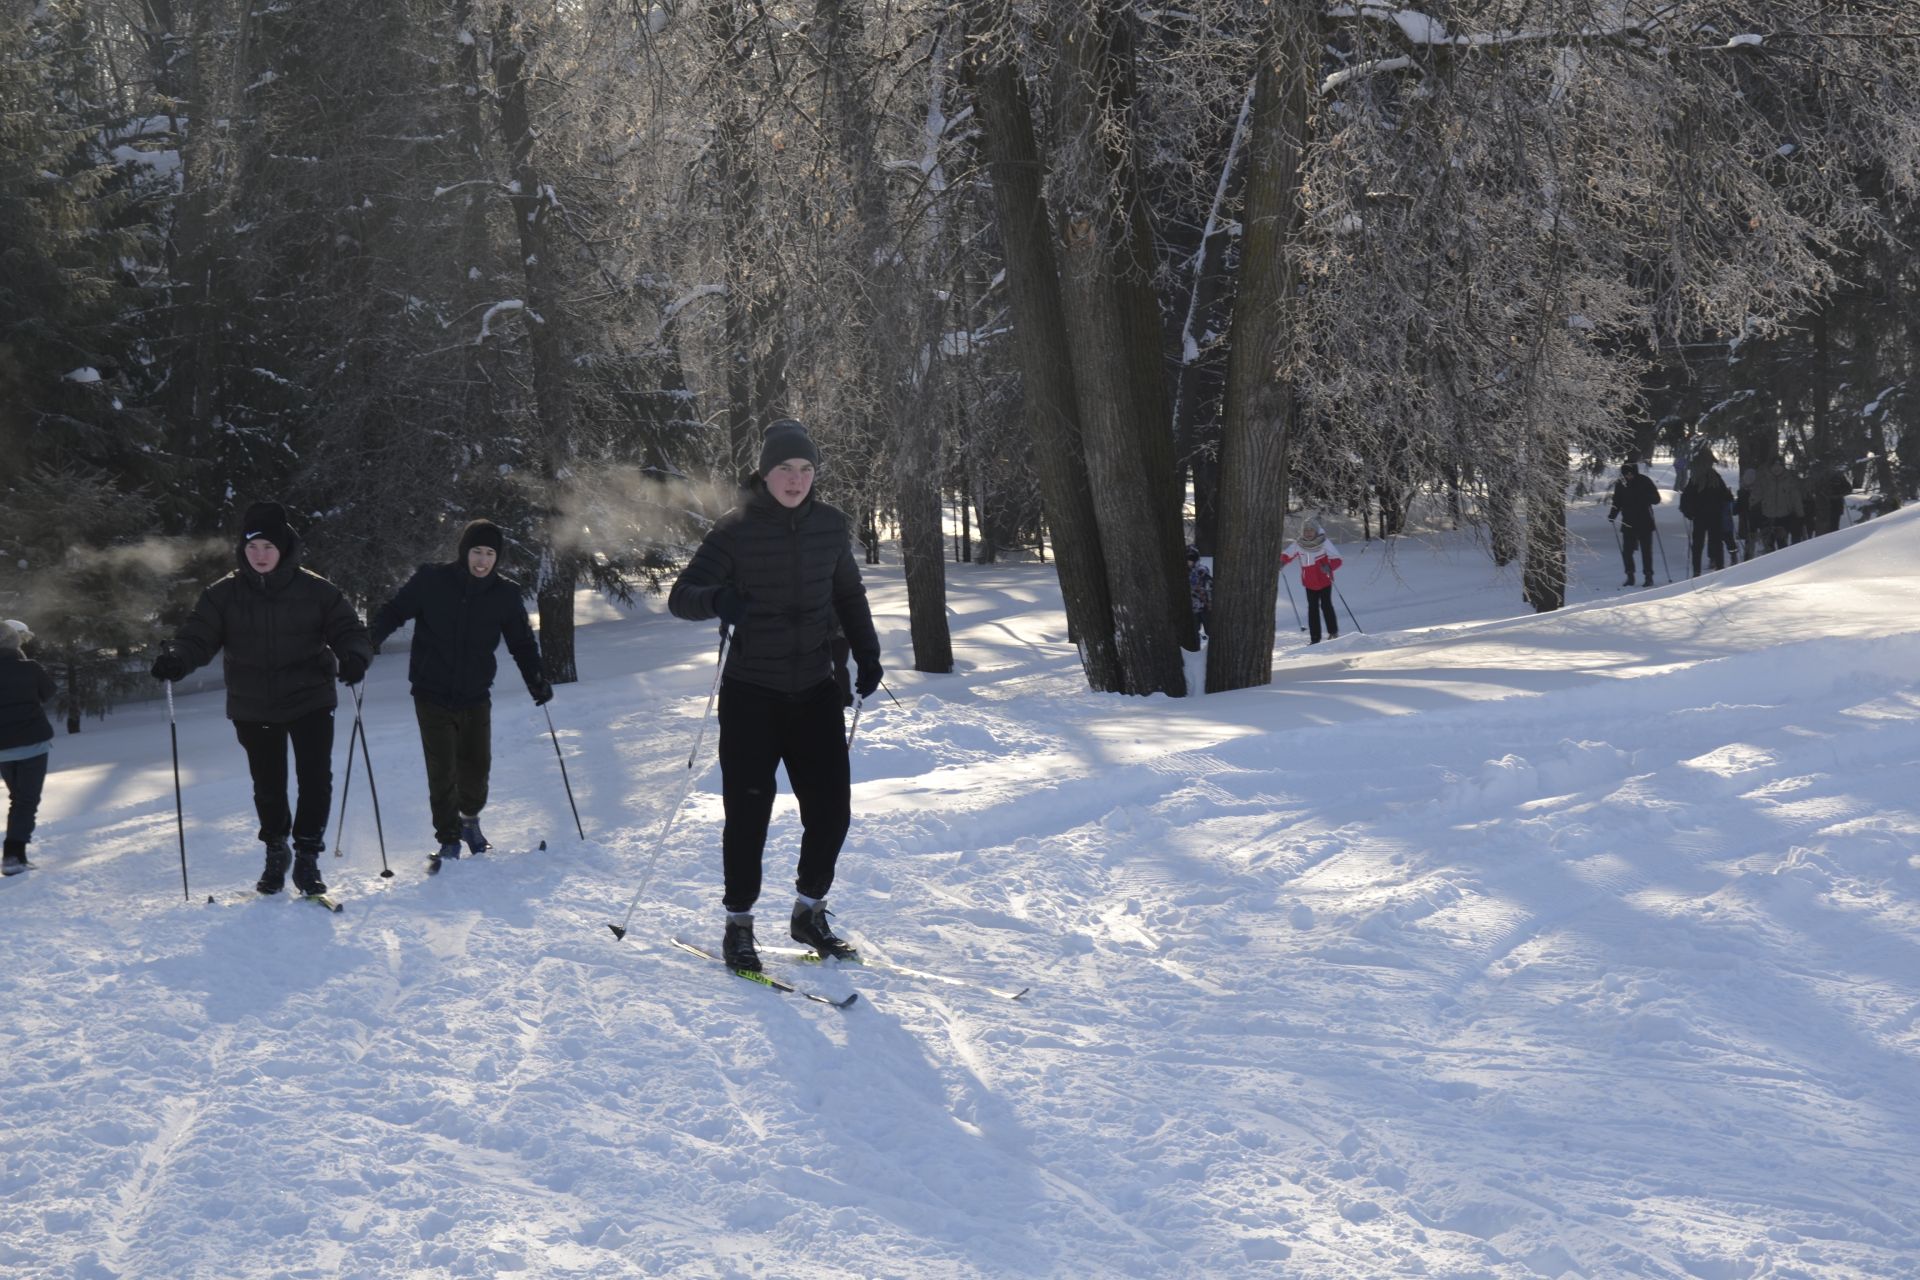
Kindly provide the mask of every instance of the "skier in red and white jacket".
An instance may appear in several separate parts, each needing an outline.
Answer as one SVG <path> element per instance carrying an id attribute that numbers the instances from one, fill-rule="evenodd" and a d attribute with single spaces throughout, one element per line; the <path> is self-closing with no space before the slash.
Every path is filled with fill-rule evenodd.
<path id="1" fill-rule="evenodd" d="M 1337 548 L 1326 535 L 1324 528 L 1317 519 L 1309 519 L 1302 526 L 1299 536 L 1283 550 L 1282 566 L 1299 559 L 1302 585 L 1307 596 L 1310 643 L 1318 643 L 1322 637 L 1322 619 L 1324 615 L 1326 638 L 1331 639 L 1338 636 L 1338 623 L 1332 600 L 1333 574 L 1343 563 Z"/>

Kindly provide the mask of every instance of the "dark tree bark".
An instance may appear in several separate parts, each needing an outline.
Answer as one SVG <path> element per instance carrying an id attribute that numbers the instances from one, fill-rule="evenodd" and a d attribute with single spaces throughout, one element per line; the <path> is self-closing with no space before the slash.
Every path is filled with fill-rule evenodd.
<path id="1" fill-rule="evenodd" d="M 1062 203 L 1054 209 L 1063 303 L 1087 468 L 1112 603 L 1114 643 L 1124 692 L 1186 694 L 1180 642 L 1189 618 L 1171 423 L 1157 303 L 1153 290 L 1153 239 L 1141 190 L 1131 116 L 1135 94 L 1131 12 L 1103 3 L 1088 26 L 1062 26 L 1055 91 L 1059 138 L 1056 180 Z"/>
<path id="2" fill-rule="evenodd" d="M 970 64 L 983 131 L 982 152 L 994 191 L 997 227 L 1004 253 L 1015 349 L 1023 387 L 1022 415 L 1030 438 L 1071 636 L 1076 639 L 1090 689 L 1120 691 L 1124 682 L 1114 641 L 1113 612 L 1097 518 L 1086 467 L 1063 305 L 1028 91 L 1018 67 L 994 50 Z"/>
<path id="3" fill-rule="evenodd" d="M 1522 588 L 1530 606 L 1543 613 L 1564 607 L 1567 577 L 1567 542 L 1565 486 L 1570 460 L 1564 441 L 1538 446 L 1549 455 L 1531 470 L 1536 479 L 1527 501 L 1527 543 Z"/>
<path id="4" fill-rule="evenodd" d="M 861 401 L 894 426 L 893 473 L 915 671 L 951 673 L 953 660 L 945 592 L 945 564 L 940 501 L 941 447 L 937 404 L 926 388 L 931 375 L 913 344 L 933 326 L 918 323 L 904 273 L 903 252 L 890 217 L 885 176 L 876 154 L 875 121 L 867 97 L 868 87 L 852 72 L 863 20 L 858 0 L 817 0 L 816 21 L 830 93 L 831 121 L 848 179 L 856 227 L 854 261 L 871 266 L 867 287 L 848 299 L 854 333 L 860 335 L 861 377 L 868 393 Z M 867 422 L 857 436 L 874 439 L 880 422 Z"/>
<path id="5" fill-rule="evenodd" d="M 548 226 L 553 207 L 533 156 L 535 139 L 528 98 L 527 56 L 510 7 L 501 10 L 493 33 L 493 63 L 501 131 L 509 151 L 509 169 L 514 185 L 509 201 L 518 233 L 524 277 L 535 408 L 542 445 L 540 459 L 542 480 L 557 485 L 573 443 L 573 407 L 555 261 L 557 257 Z M 574 634 L 574 595 L 580 573 L 571 553 L 555 547 L 554 530 L 550 530 L 535 581 L 542 651 L 549 680 L 557 685 L 577 680 Z"/>
<path id="6" fill-rule="evenodd" d="M 1285 370 L 1294 336 L 1296 271 L 1287 247 L 1301 226 L 1300 177 L 1309 124 L 1311 75 L 1319 63 L 1311 7 L 1302 0 L 1275 0 L 1258 70 L 1250 138 L 1238 291 L 1234 304 L 1224 406 L 1218 501 L 1218 538 L 1207 662 L 1207 690 L 1221 691 L 1270 683 L 1289 479 L 1289 450 L 1302 421 L 1297 395 Z"/>

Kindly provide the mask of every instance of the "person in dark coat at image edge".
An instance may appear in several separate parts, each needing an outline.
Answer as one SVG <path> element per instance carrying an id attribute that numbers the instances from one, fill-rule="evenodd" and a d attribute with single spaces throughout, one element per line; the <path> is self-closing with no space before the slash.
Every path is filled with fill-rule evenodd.
<path id="1" fill-rule="evenodd" d="M 0 781 L 4 781 L 8 796 L 3 856 L 0 860 L 0 874 L 11 876 L 30 869 L 25 850 L 32 837 L 47 773 L 54 733 L 44 706 L 57 692 L 53 680 L 39 663 L 25 657 L 21 647 L 33 638 L 26 623 L 10 619 L 0 622 Z"/>
<path id="2" fill-rule="evenodd" d="M 520 585 L 496 570 L 506 542 L 501 528 L 489 520 L 476 519 L 463 528 L 453 562 L 421 566 L 373 618 L 372 637 L 376 649 L 407 620 L 416 623 L 409 653 L 409 677 L 422 744 L 437 852 L 429 857 L 430 869 L 437 869 L 440 858 L 460 858 L 462 840 L 474 855 L 491 847 L 478 822 L 488 797 L 491 759 L 491 689 L 497 669 L 495 653 L 503 638 L 535 705 L 545 705 L 553 696 L 537 640 L 528 621 Z"/>
<path id="3" fill-rule="evenodd" d="M 205 588 L 191 616 L 163 647 L 150 672 L 156 679 L 177 682 L 224 650 L 226 710 L 249 762 L 260 838 L 266 845 L 264 872 L 255 888 L 265 895 L 282 891 L 290 864 L 295 888 L 304 895 L 326 892 L 316 861 L 324 846 L 332 784 L 331 757 L 337 696 L 332 682 L 356 685 L 364 676 L 373 654 L 367 629 L 337 586 L 300 565 L 301 540 L 280 503 L 255 503 L 243 514 L 234 570 Z M 293 751 L 297 800 L 290 810 L 287 797 L 287 752 Z"/>
<path id="4" fill-rule="evenodd" d="M 719 753 L 723 789 L 724 959 L 735 968 L 758 970 L 751 912 L 761 892 L 763 851 L 776 790 L 775 767 L 784 764 L 803 827 L 789 935 L 825 956 L 846 957 L 853 952 L 828 926 L 826 902 L 851 816 L 850 768 L 841 695 L 833 677 L 832 644 L 836 620 L 856 662 L 855 690 L 863 700 L 878 687 L 883 674 L 879 645 L 844 513 L 812 496 L 819 452 L 801 422 L 782 418 L 767 428 L 757 470 L 741 502 L 717 521 L 669 592 L 669 610 L 690 622 L 720 618 L 733 634 L 719 692 Z"/>

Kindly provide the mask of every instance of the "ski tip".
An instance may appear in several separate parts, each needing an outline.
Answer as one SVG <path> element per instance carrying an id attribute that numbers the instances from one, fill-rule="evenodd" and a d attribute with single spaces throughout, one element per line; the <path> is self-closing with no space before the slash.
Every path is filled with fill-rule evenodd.
<path id="1" fill-rule="evenodd" d="M 216 899 L 214 895 L 208 895 L 206 902 L 207 905 L 216 905 Z"/>
<path id="2" fill-rule="evenodd" d="M 623 940 L 626 934 L 626 930 L 621 926 L 609 924 L 608 927 L 612 933 L 616 940 Z"/>
<path id="3" fill-rule="evenodd" d="M 540 840 L 538 847 L 538 851 L 547 851 L 547 842 L 544 840 Z"/>

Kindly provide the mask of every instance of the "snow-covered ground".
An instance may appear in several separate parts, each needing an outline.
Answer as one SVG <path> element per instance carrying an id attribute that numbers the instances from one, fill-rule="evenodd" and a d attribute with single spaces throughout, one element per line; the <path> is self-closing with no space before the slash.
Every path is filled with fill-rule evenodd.
<path id="1" fill-rule="evenodd" d="M 1022 1002 L 879 970 L 786 970 L 811 988 L 862 998 L 845 1012 L 764 991 L 662 944 L 673 931 L 717 941 L 719 801 L 709 733 L 692 790 L 622 943 L 612 938 L 681 784 L 712 676 L 713 634 L 649 606 L 628 617 L 596 604 L 578 635 L 584 676 L 551 704 L 589 840 L 577 841 L 544 716 L 501 681 L 489 855 L 427 879 L 424 780 L 400 656 L 375 662 L 365 712 L 394 879 L 382 881 L 373 813 L 357 769 L 341 858 L 324 862 L 344 914 L 251 893 L 258 865 L 246 774 L 216 691 L 178 700 L 191 900 L 181 890 L 164 704 L 134 706 L 58 742 L 34 872 L 0 885 L 0 1272 L 11 1277 L 1223 1277 L 1882 1277 L 1920 1274 L 1920 516 L 1908 511 L 1696 581 L 1625 593 L 1600 509 L 1582 504 L 1572 609 L 1524 617 L 1517 577 L 1452 535 L 1401 542 L 1389 562 L 1341 526 L 1344 635 L 1309 651 L 1281 599 L 1281 647 L 1271 688 L 1178 701 L 1089 694 L 1078 674 L 1049 567 L 948 566 L 958 672 L 912 674 L 898 569 L 869 575 L 896 695 L 864 717 L 854 755 L 856 822 L 832 901 L 844 929 L 894 961 L 1033 990 Z M 778 935 L 798 826 L 789 799 L 777 811 L 761 937 Z"/>

